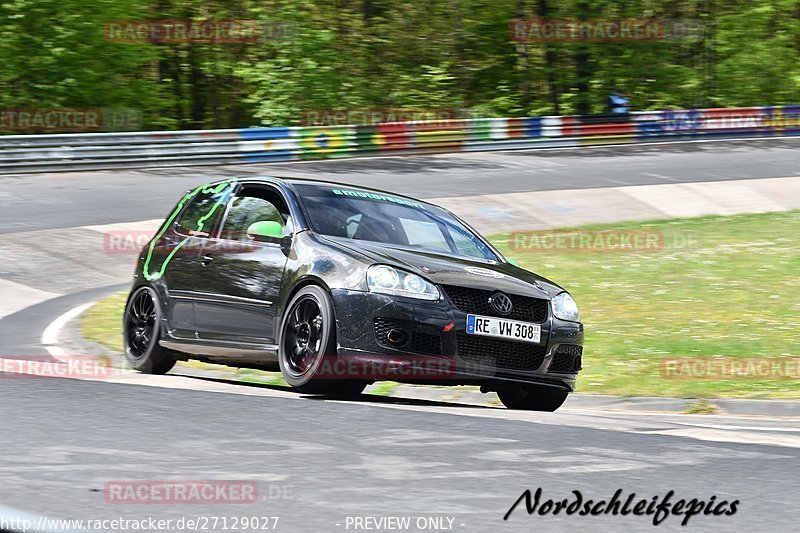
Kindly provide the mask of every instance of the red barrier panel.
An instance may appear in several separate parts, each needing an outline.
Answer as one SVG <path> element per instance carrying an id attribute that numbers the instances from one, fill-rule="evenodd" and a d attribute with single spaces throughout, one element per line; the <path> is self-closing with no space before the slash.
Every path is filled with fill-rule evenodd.
<path id="1" fill-rule="evenodd" d="M 508 138 L 524 138 L 527 136 L 526 133 L 527 124 L 525 123 L 525 119 L 521 118 L 510 118 L 507 122 L 507 132 Z"/>
<path id="2" fill-rule="evenodd" d="M 380 150 L 400 150 L 413 148 L 413 138 L 406 125 L 402 123 L 396 123 L 394 124 L 381 124 L 377 126 L 377 129 L 383 137 L 386 143 L 381 146 Z"/>
<path id="3" fill-rule="evenodd" d="M 561 116 L 562 126 L 562 136 L 572 136 L 579 135 L 580 130 L 578 125 L 579 123 L 577 117 L 573 116 Z"/>

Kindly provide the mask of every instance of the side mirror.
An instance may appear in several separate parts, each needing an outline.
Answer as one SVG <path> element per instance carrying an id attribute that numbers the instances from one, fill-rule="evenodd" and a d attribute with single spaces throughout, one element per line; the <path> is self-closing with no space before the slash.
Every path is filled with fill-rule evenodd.
<path id="1" fill-rule="evenodd" d="M 259 221 L 250 225 L 246 232 L 248 237 L 257 241 L 278 244 L 285 255 L 289 255 L 292 244 L 292 236 L 283 236 L 283 227 L 280 223 L 272 221 Z"/>
<path id="2" fill-rule="evenodd" d="M 283 228 L 280 223 L 272 221 L 259 221 L 252 224 L 248 227 L 246 232 L 248 237 L 254 240 L 265 242 L 275 242 L 280 241 L 283 237 Z"/>
<path id="3" fill-rule="evenodd" d="M 506 258 L 507 262 L 513 265 L 514 266 L 519 267 L 519 263 L 515 259 L 511 258 Z"/>

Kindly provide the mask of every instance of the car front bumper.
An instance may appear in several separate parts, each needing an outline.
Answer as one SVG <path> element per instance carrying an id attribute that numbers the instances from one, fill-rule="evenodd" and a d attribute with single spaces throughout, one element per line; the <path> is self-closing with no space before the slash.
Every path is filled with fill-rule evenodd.
<path id="1" fill-rule="evenodd" d="M 537 344 L 466 334 L 466 318 L 468 313 L 457 308 L 444 297 L 436 302 L 357 291 L 339 289 L 332 291 L 337 324 L 337 357 L 347 361 L 348 377 L 355 379 L 361 378 L 373 381 L 384 379 L 416 383 L 441 384 L 469 384 L 482 385 L 488 382 L 513 382 L 551 386 L 572 391 L 581 364 L 584 335 L 583 324 L 559 320 L 554 317 L 548 306 L 547 318 L 541 323 L 541 341 Z M 399 346 L 391 346 L 384 336 L 392 328 L 404 330 L 408 335 L 407 341 Z"/>

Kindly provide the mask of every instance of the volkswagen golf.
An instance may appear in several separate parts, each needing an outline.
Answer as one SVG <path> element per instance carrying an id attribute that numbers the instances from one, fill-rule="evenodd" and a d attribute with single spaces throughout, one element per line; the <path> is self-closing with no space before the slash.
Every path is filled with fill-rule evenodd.
<path id="1" fill-rule="evenodd" d="M 178 360 L 194 359 L 240 367 L 280 371 L 290 386 L 307 393 L 342 395 L 358 394 L 370 383 L 383 380 L 442 385 L 477 385 L 484 392 L 495 391 L 507 408 L 555 411 L 573 390 L 581 366 L 584 333 L 576 304 L 568 292 L 555 283 L 518 266 L 457 216 L 436 205 L 398 194 L 330 182 L 292 178 L 264 177 L 218 181 L 187 191 L 140 254 L 123 318 L 125 356 L 134 369 L 149 373 L 167 373 Z"/>

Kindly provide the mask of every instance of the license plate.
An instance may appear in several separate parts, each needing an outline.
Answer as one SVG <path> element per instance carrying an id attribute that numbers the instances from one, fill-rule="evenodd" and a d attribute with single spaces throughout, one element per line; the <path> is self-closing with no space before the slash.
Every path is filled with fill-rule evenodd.
<path id="1" fill-rule="evenodd" d="M 473 315 L 467 315 L 466 330 L 468 334 L 489 336 L 521 341 L 536 343 L 540 343 L 541 330 L 541 326 L 537 324 L 533 324 L 525 322 L 492 317 Z"/>

